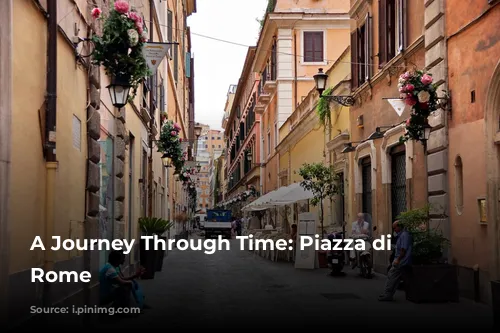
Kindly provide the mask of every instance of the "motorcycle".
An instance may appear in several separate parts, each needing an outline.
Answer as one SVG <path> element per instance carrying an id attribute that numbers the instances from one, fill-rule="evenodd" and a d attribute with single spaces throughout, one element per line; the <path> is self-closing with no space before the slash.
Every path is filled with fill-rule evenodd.
<path id="1" fill-rule="evenodd" d="M 345 254 L 343 250 L 329 250 L 327 256 L 328 262 L 331 269 L 330 276 L 343 276 L 346 274 L 342 271 L 345 265 Z M 332 243 L 337 243 L 333 240 L 343 239 L 343 232 L 334 232 L 336 233 L 328 234 L 328 238 Z M 332 249 L 333 247 L 334 244 L 332 244 Z"/>
<path id="2" fill-rule="evenodd" d="M 367 235 L 357 235 L 352 237 L 354 240 L 359 239 L 363 240 L 365 245 L 363 251 L 359 251 L 358 255 L 359 259 L 356 265 L 360 270 L 360 276 L 367 278 L 373 278 L 372 268 L 373 270 L 373 251 L 372 242 L 373 240 L 371 236 Z"/>
<path id="3" fill-rule="evenodd" d="M 351 254 L 352 270 L 359 266 L 360 276 L 366 278 L 373 278 L 373 249 L 372 244 L 373 240 L 372 236 L 372 222 L 371 215 L 366 213 L 361 213 L 357 215 L 357 220 L 352 223 L 352 239 L 356 240 L 360 239 L 364 241 L 364 251 L 351 250 Z M 373 231 L 376 231 L 376 226 L 374 226 Z"/>

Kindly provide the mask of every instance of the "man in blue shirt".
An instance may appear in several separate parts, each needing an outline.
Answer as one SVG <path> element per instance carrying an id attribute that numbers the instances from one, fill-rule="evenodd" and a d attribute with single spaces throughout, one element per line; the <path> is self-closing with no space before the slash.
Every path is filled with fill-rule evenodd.
<path id="1" fill-rule="evenodd" d="M 412 237 L 410 233 L 402 227 L 400 221 L 395 221 L 393 224 L 393 228 L 397 234 L 397 241 L 396 245 L 395 258 L 388 273 L 384 294 L 380 295 L 379 301 L 392 301 L 403 273 L 407 269 L 411 266 L 412 246 Z"/>
<path id="2" fill-rule="evenodd" d="M 100 291 L 100 301 L 101 305 L 107 305 L 111 304 L 116 307 L 129 307 L 130 303 L 130 297 L 131 295 L 135 296 L 134 291 L 137 287 L 137 283 L 133 280 L 140 277 L 143 273 L 144 269 L 140 268 L 135 275 L 127 278 L 121 273 L 120 266 L 124 263 L 125 255 L 120 251 L 111 251 L 108 258 L 108 262 L 101 269 L 99 273 Z"/>

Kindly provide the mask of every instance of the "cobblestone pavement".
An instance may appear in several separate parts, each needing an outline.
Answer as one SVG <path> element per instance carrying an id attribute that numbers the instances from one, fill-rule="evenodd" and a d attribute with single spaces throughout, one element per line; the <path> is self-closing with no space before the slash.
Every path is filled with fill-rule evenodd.
<path id="1" fill-rule="evenodd" d="M 360 278 L 348 267 L 346 277 L 336 278 L 327 276 L 328 270 L 320 269 L 312 271 L 294 269 L 292 263 L 272 262 L 251 253 L 237 249 L 237 242 L 233 240 L 232 251 L 223 251 L 208 255 L 198 252 L 176 250 L 170 253 L 164 264 L 164 270 L 152 280 L 142 282 L 148 303 L 152 308 L 138 318 L 123 321 L 123 325 L 150 325 L 154 323 L 172 328 L 237 325 L 244 327 L 294 328 L 305 325 L 333 328 L 338 325 L 357 326 L 367 325 L 376 328 L 383 325 L 389 328 L 398 323 L 405 323 L 411 327 L 437 324 L 441 326 L 462 328 L 469 325 L 489 331 L 492 325 L 492 313 L 489 307 L 464 300 L 459 303 L 439 304 L 415 304 L 405 300 L 404 293 L 398 292 L 395 303 L 381 303 L 376 299 L 383 289 L 386 277 L 378 276 L 370 280 Z"/>

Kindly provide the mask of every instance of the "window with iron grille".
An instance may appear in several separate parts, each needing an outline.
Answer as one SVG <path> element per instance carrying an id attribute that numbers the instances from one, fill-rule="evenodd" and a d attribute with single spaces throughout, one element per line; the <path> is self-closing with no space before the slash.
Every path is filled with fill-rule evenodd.
<path id="1" fill-rule="evenodd" d="M 404 149 L 404 144 L 393 149 L 391 156 L 391 197 L 392 217 L 392 221 L 396 220 L 400 213 L 406 211 L 406 157 Z"/>
<path id="2" fill-rule="evenodd" d="M 371 164 L 371 160 L 369 157 L 361 160 L 362 176 L 362 212 L 366 214 L 372 215 L 372 189 Z"/>

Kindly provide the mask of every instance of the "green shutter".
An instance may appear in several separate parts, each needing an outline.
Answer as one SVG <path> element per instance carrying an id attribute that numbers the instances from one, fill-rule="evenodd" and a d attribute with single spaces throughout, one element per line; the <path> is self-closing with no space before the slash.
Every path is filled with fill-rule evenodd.
<path id="1" fill-rule="evenodd" d="M 189 78 L 191 77 L 191 56 L 190 52 L 186 52 L 185 59 L 186 77 Z"/>

